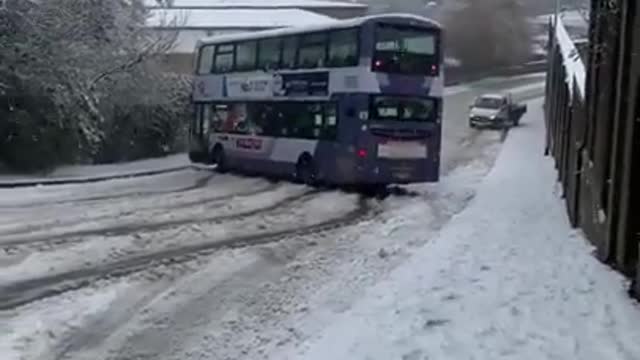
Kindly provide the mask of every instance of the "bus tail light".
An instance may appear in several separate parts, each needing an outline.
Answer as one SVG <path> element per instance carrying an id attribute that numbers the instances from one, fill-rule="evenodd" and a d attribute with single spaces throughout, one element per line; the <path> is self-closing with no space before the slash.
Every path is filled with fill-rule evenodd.
<path id="1" fill-rule="evenodd" d="M 366 158 L 367 156 L 367 150 L 365 149 L 359 149 L 357 152 L 358 157 L 362 158 Z"/>
<path id="2" fill-rule="evenodd" d="M 374 68 L 377 69 L 381 68 L 383 64 L 382 60 L 376 60 L 374 63 Z"/>

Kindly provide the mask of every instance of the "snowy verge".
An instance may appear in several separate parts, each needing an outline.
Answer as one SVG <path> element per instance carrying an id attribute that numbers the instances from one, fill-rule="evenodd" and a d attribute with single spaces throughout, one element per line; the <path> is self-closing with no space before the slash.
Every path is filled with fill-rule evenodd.
<path id="1" fill-rule="evenodd" d="M 180 154 L 159 159 L 151 159 L 119 164 L 105 165 L 69 166 L 60 168 L 49 175 L 41 177 L 36 177 L 12 175 L 0 175 L 0 188 L 7 188 L 30 187 L 40 185 L 50 185 L 79 184 L 135 177 L 150 176 L 175 172 L 191 169 L 198 170 L 208 170 L 213 167 L 208 166 L 191 164 L 185 154 Z"/>
<path id="2" fill-rule="evenodd" d="M 410 259 L 369 290 L 363 298 L 314 338 L 301 345 L 270 356 L 275 359 L 491 359 L 499 358 L 522 359 L 625 359 L 640 358 L 640 308 L 626 296 L 625 280 L 592 257 L 591 248 L 579 234 L 571 229 L 561 202 L 553 191 L 556 177 L 553 164 L 542 156 L 544 127 L 540 110 L 527 115 L 526 125 L 512 130 L 492 170 L 479 187 L 475 198 L 465 210 L 453 218 L 434 239 L 415 251 Z M 530 109 L 540 109 L 540 100 L 530 103 Z"/>
<path id="3" fill-rule="evenodd" d="M 96 182 L 135 177 L 150 176 L 186 170 L 193 168 L 191 165 L 182 165 L 184 166 L 171 167 L 158 169 L 137 171 L 117 173 L 102 175 L 79 177 L 53 178 L 20 179 L 0 181 L 0 188 L 10 188 L 29 187 L 43 185 L 53 185 L 78 184 Z"/>

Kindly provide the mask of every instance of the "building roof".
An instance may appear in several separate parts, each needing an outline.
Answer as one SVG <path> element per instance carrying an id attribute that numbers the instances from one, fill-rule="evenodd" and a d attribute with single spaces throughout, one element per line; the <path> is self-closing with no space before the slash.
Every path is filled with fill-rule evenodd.
<path id="1" fill-rule="evenodd" d="M 171 8 L 194 9 L 324 9 L 328 8 L 343 9 L 347 8 L 358 9 L 366 9 L 367 5 L 351 1 L 310 0 L 174 0 Z M 156 0 L 145 0 L 145 5 L 149 8 L 155 8 L 159 7 Z"/>
<path id="2" fill-rule="evenodd" d="M 174 9 L 153 9 L 147 21 L 147 26 L 153 28 L 188 29 L 201 29 L 256 30 L 319 24 L 335 21 L 333 18 L 308 11 L 296 9 Z"/>

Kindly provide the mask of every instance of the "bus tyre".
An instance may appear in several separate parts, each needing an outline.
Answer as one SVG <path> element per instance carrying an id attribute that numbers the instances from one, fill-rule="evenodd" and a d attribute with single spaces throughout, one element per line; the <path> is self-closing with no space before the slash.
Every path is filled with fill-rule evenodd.
<path id="1" fill-rule="evenodd" d="M 226 160 L 226 156 L 224 150 L 221 146 L 216 146 L 213 151 L 211 158 L 211 162 L 216 165 L 216 171 L 222 173 L 226 172 L 228 170 Z"/>
<path id="2" fill-rule="evenodd" d="M 296 166 L 296 181 L 309 186 L 313 186 L 317 185 L 317 170 L 314 162 L 312 158 L 308 157 L 302 157 L 298 162 Z"/>

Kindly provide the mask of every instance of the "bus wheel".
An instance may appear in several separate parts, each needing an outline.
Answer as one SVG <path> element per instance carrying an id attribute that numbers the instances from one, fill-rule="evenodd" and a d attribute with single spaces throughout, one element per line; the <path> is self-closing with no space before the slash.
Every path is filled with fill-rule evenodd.
<path id="1" fill-rule="evenodd" d="M 212 163 L 216 165 L 216 171 L 223 173 L 227 171 L 228 170 L 226 160 L 226 156 L 224 150 L 221 146 L 216 146 L 213 151 L 211 159 L 212 159 Z"/>
<path id="2" fill-rule="evenodd" d="M 309 157 L 302 157 L 298 162 L 296 166 L 296 181 L 304 184 L 309 186 L 313 186 L 317 185 L 317 172 L 316 167 L 313 160 Z"/>

